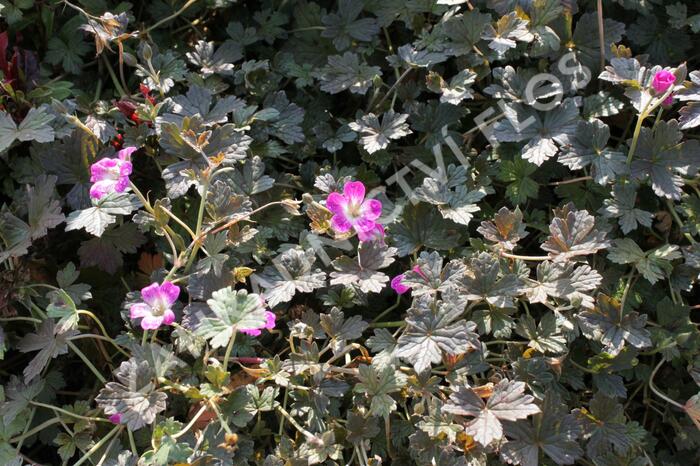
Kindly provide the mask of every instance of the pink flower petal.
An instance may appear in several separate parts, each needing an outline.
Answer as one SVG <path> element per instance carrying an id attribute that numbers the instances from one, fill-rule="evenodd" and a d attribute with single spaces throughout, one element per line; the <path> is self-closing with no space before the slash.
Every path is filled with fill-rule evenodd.
<path id="1" fill-rule="evenodd" d="M 142 318 L 146 316 L 151 314 L 151 308 L 145 303 L 137 303 L 131 305 L 129 309 L 130 317 L 132 319 Z"/>
<path id="2" fill-rule="evenodd" d="M 168 281 L 164 281 L 160 287 L 160 292 L 165 299 L 165 301 L 170 307 L 178 298 L 181 290 L 178 286 Z"/>
<path id="3" fill-rule="evenodd" d="M 382 204 L 379 200 L 375 199 L 368 199 L 362 204 L 361 209 L 361 215 L 365 218 L 370 220 L 374 220 L 378 219 L 381 215 L 382 209 Z"/>
<path id="4" fill-rule="evenodd" d="M 117 156 L 120 160 L 124 160 L 129 161 L 131 160 L 131 156 L 134 152 L 138 150 L 138 148 L 133 146 L 129 146 L 118 151 Z"/>
<path id="5" fill-rule="evenodd" d="M 396 293 L 400 295 L 404 294 L 410 290 L 410 287 L 402 283 L 402 280 L 405 278 L 403 273 L 394 277 L 391 281 L 391 287 Z"/>
<path id="6" fill-rule="evenodd" d="M 100 181 L 92 185 L 90 189 L 90 197 L 97 200 L 114 191 L 115 182 L 110 180 L 103 180 L 105 181 Z"/>
<path id="7" fill-rule="evenodd" d="M 359 218 L 353 221 L 353 226 L 357 232 L 370 232 L 376 228 L 376 223 L 372 220 L 365 218 Z"/>
<path id="8" fill-rule="evenodd" d="M 117 193 L 123 193 L 129 185 L 129 181 L 128 177 L 121 177 L 120 179 L 115 182 L 113 187 L 113 191 Z"/>
<path id="9" fill-rule="evenodd" d="M 90 181 L 94 183 L 90 192 L 91 198 L 95 199 L 99 199 L 108 194 L 114 192 L 125 192 L 129 182 L 128 175 L 131 174 L 133 168 L 130 161 L 118 159 L 104 158 L 95 163 L 90 167 L 91 175 Z"/>
<path id="10" fill-rule="evenodd" d="M 364 199 L 365 195 L 365 187 L 363 183 L 358 181 L 353 182 L 349 182 L 345 184 L 343 193 L 348 202 L 353 204 L 360 205 Z"/>
<path id="11" fill-rule="evenodd" d="M 261 328 L 264 328 L 270 330 L 275 327 L 276 320 L 276 316 L 273 312 L 265 311 L 266 322 L 263 326 L 259 328 L 255 328 L 239 329 L 238 331 L 244 334 L 251 336 L 257 336 L 261 335 Z"/>
<path id="12" fill-rule="evenodd" d="M 276 324 L 276 316 L 273 312 L 267 311 L 265 311 L 267 321 L 264 327 L 264 328 L 269 330 L 274 329 L 274 328 Z"/>
<path id="13" fill-rule="evenodd" d="M 147 330 L 153 330 L 158 329 L 162 324 L 165 316 L 160 316 L 146 315 L 141 321 L 141 325 L 142 329 Z"/>
<path id="14" fill-rule="evenodd" d="M 352 224 L 350 222 L 344 214 L 335 214 L 331 220 L 331 225 L 334 230 L 340 233 L 346 233 L 352 228 Z"/>
<path id="15" fill-rule="evenodd" d="M 90 182 L 94 182 L 99 181 L 106 177 L 110 175 L 112 171 L 118 164 L 118 160 L 108 158 L 104 158 L 92 164 L 90 168 L 91 176 Z"/>
<path id="16" fill-rule="evenodd" d="M 132 163 L 128 161 L 125 161 L 120 163 L 119 167 L 119 171 L 120 177 L 128 177 L 132 172 L 133 167 Z"/>
<path id="17" fill-rule="evenodd" d="M 108 420 L 114 424 L 120 424 L 121 422 L 121 415 L 120 413 L 116 413 L 110 416 L 109 416 Z"/>
<path id="18" fill-rule="evenodd" d="M 653 79 L 652 86 L 657 93 L 661 94 L 666 92 L 670 87 L 674 85 L 676 80 L 676 76 L 671 72 L 667 70 L 660 70 L 655 74 Z"/>
<path id="19" fill-rule="evenodd" d="M 348 203 L 347 199 L 337 192 L 333 192 L 328 195 L 326 202 L 326 206 L 329 210 L 335 214 L 339 214 L 343 212 Z"/>
<path id="20" fill-rule="evenodd" d="M 366 242 L 379 240 L 383 239 L 385 235 L 384 228 L 381 224 L 375 224 L 375 226 L 373 229 L 366 232 L 361 230 L 357 232 L 358 239 L 362 242 Z"/>
<path id="21" fill-rule="evenodd" d="M 175 315 L 173 311 L 169 309 L 167 309 L 164 313 L 162 317 L 162 323 L 165 325 L 171 325 L 175 320 Z"/>
<path id="22" fill-rule="evenodd" d="M 146 287 L 142 288 L 141 293 L 142 298 L 144 302 L 153 307 L 159 304 L 159 300 L 161 297 L 160 285 L 157 283 L 153 283 Z"/>

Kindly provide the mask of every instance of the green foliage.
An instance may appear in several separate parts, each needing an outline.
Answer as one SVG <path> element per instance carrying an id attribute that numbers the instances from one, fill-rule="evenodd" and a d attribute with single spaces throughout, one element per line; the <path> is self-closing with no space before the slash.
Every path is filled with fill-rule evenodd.
<path id="1" fill-rule="evenodd" d="M 696 287 L 700 279 L 700 93 L 700 7 L 690 0 L 612 0 L 601 2 L 568 0 L 233 0 L 125 2 L 109 0 L 0 0 L 0 364 L 0 463 L 123 466 L 162 465 L 265 466 L 331 465 L 680 465 L 700 462 L 700 324 Z"/>

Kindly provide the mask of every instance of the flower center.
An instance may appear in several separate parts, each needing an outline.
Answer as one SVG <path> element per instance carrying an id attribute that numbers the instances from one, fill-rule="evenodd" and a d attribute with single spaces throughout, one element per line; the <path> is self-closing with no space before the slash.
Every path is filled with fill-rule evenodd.
<path id="1" fill-rule="evenodd" d="M 155 316 L 160 316 L 164 315 L 164 314 L 168 308 L 167 304 L 161 300 L 157 300 L 154 304 L 151 309 L 152 314 Z"/>
<path id="2" fill-rule="evenodd" d="M 351 202 L 347 204 L 346 213 L 347 216 L 352 219 L 356 219 L 360 217 L 361 217 L 361 204 Z"/>
<path id="3" fill-rule="evenodd" d="M 119 179 L 121 175 L 121 163 L 117 163 L 114 167 L 110 167 L 107 171 L 107 178 L 111 180 L 119 180 Z"/>

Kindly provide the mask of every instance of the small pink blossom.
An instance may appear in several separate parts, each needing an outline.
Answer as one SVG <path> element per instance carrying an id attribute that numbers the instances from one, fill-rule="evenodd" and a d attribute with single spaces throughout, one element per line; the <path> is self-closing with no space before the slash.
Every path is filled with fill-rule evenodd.
<path id="1" fill-rule="evenodd" d="M 402 295 L 409 291 L 411 287 L 403 283 L 405 276 L 404 274 L 400 274 L 396 276 L 391 280 L 391 287 L 397 294 Z"/>
<path id="2" fill-rule="evenodd" d="M 159 328 L 162 324 L 169 325 L 175 321 L 175 315 L 172 310 L 172 306 L 176 301 L 180 292 L 180 288 L 170 282 L 166 281 L 161 285 L 154 283 L 146 287 L 141 290 L 142 302 L 131 305 L 130 310 L 130 319 L 136 319 L 141 318 L 141 327 L 145 330 L 154 330 Z"/>
<path id="3" fill-rule="evenodd" d="M 676 83 L 676 76 L 672 72 L 665 70 L 659 70 L 654 76 L 652 84 L 653 88 L 657 94 L 663 94 Z M 673 95 L 671 94 L 664 100 L 663 104 L 668 106 L 673 104 Z"/>
<path id="4" fill-rule="evenodd" d="M 398 275 L 391 280 L 391 287 L 397 294 L 401 295 L 411 290 L 411 286 L 404 283 L 405 278 L 405 273 L 403 273 Z M 417 274 L 421 277 L 426 281 L 428 281 L 428 277 L 424 274 L 419 265 L 414 265 L 411 270 L 413 272 Z"/>
<path id="5" fill-rule="evenodd" d="M 111 423 L 116 424 L 120 424 L 121 422 L 121 415 L 120 413 L 116 413 L 108 417 L 108 419 Z"/>
<path id="6" fill-rule="evenodd" d="M 259 336 L 261 333 L 261 328 L 265 329 L 270 330 L 274 328 L 276 323 L 276 317 L 274 313 L 269 311 L 265 311 L 266 318 L 266 322 L 264 326 L 259 328 L 239 329 L 240 332 L 251 336 Z"/>
<path id="7" fill-rule="evenodd" d="M 362 182 L 356 181 L 346 183 L 343 190 L 343 194 L 336 192 L 330 193 L 326 202 L 326 207 L 334 214 L 331 220 L 331 224 L 334 230 L 344 234 L 352 229 L 357 232 L 360 241 L 364 241 L 376 239 L 381 226 L 375 221 L 381 216 L 382 206 L 381 201 L 374 199 L 365 199 L 365 187 Z"/>
<path id="8" fill-rule="evenodd" d="M 132 172 L 131 154 L 138 149 L 135 147 L 128 147 L 119 151 L 116 158 L 103 158 L 92 164 L 90 168 L 91 176 L 90 180 L 93 184 L 90 190 L 90 197 L 98 200 L 106 195 L 114 192 L 121 193 L 125 191 L 129 183 L 129 176 Z"/>
<path id="9" fill-rule="evenodd" d="M 676 76 L 672 72 L 665 70 L 659 70 L 654 76 L 652 85 L 655 91 L 661 94 L 666 92 L 670 87 L 674 85 L 676 80 Z"/>

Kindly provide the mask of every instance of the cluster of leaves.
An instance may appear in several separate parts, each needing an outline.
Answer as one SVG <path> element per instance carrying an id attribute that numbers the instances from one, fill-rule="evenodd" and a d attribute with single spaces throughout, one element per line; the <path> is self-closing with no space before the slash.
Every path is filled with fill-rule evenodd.
<path id="1" fill-rule="evenodd" d="M 695 49 L 700 20 L 697 2 L 649 0 L 309 0 L 121 2 L 106 0 L 0 0 L 0 350 L 0 464 L 193 465 L 441 465 L 680 465 L 700 462 L 700 316 L 695 285 L 700 279 L 700 73 Z M 384 237 L 366 241 L 333 230 L 325 199 L 351 181 L 361 181 L 383 207 Z M 128 317 L 142 287 L 166 279 L 181 287 L 174 324 L 148 333 Z M 90 164 L 133 145 L 131 189 L 91 199 Z M 654 89 L 654 76 L 663 69 L 677 78 L 666 93 Z M 275 314 L 277 328 L 255 335 L 248 330 L 269 324 L 268 311 Z M 396 295 L 390 280 L 398 274 L 410 293 Z"/>

